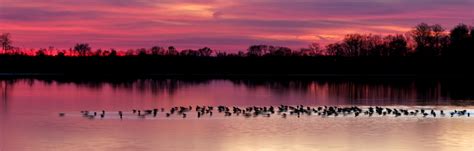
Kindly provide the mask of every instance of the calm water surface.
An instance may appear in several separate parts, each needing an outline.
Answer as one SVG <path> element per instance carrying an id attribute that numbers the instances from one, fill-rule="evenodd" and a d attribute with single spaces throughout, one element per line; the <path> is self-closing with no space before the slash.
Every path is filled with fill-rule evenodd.
<path id="1" fill-rule="evenodd" d="M 283 80 L 188 80 L 158 79 L 116 80 L 103 81 L 99 80 L 31 79 L 2 79 L 0 83 L 0 123 L 0 151 L 7 151 L 77 151 L 89 150 L 93 151 L 140 150 L 194 150 L 199 151 L 216 150 L 297 150 L 352 151 L 356 150 L 367 151 L 375 150 L 412 151 L 426 150 L 435 151 L 474 151 L 474 117 L 454 118 L 390 117 L 339 117 L 333 118 L 309 117 L 284 119 L 276 116 L 268 118 L 218 117 L 197 119 L 192 117 L 186 119 L 161 117 L 152 119 L 126 118 L 122 120 L 113 117 L 102 119 L 89 120 L 81 117 L 79 111 L 84 110 L 128 111 L 132 109 L 167 108 L 175 106 L 202 105 L 252 106 L 287 105 L 359 105 L 363 106 L 378 105 L 393 107 L 448 109 L 465 109 L 474 110 L 472 82 L 458 81 L 373 79 L 369 80 L 301 80 L 297 81 Z M 58 112 L 66 112 L 66 117 L 59 117 Z"/>

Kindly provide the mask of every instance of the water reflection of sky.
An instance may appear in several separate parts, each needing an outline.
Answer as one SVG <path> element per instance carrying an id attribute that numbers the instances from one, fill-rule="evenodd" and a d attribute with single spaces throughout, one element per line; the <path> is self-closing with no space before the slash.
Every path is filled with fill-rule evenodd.
<path id="1" fill-rule="evenodd" d="M 0 81 L 1 96 L 0 129 L 0 149 L 20 151 L 36 150 L 135 150 L 247 150 L 359 150 L 369 151 L 376 150 L 398 151 L 403 150 L 433 150 L 437 151 L 470 150 L 474 147 L 472 143 L 473 133 L 472 128 L 473 120 L 469 118 L 326 118 L 311 117 L 282 119 L 274 117 L 263 120 L 256 118 L 205 119 L 161 120 L 128 120 L 106 119 L 89 120 L 71 115 L 81 110 L 104 110 L 108 111 L 127 110 L 134 108 L 166 107 L 184 105 L 237 105 L 242 106 L 292 104 L 315 105 L 429 105 L 473 105 L 468 87 L 470 82 L 398 80 L 370 80 L 366 81 L 344 80 L 278 81 L 258 80 L 157 80 L 149 79 L 139 80 L 77 81 L 71 80 L 13 79 Z M 58 112 L 68 112 L 65 118 L 58 117 Z"/>
<path id="2" fill-rule="evenodd" d="M 23 107 L 33 106 L 37 108 L 61 108 L 73 110 L 79 108 L 120 108 L 162 106 L 193 105 L 277 105 L 281 104 L 306 105 L 427 105 L 472 105 L 474 101 L 469 101 L 474 97 L 469 88 L 471 82 L 459 81 L 443 81 L 435 80 L 431 81 L 403 80 L 382 80 L 378 79 L 372 80 L 234 80 L 217 80 L 199 79 L 195 80 L 157 79 L 105 80 L 72 80 L 58 79 L 54 80 L 46 79 L 7 79 L 0 81 L 1 98 L 4 109 L 13 105 Z"/>

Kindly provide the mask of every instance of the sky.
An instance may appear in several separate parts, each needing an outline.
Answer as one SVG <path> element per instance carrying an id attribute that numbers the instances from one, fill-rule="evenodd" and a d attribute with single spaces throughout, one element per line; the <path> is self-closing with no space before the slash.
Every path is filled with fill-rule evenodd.
<path id="1" fill-rule="evenodd" d="M 341 40 L 347 34 L 353 33 L 392 34 L 404 34 L 418 23 L 441 24 L 448 29 L 460 23 L 474 25 L 474 0 L 0 0 L 0 33 L 11 32 L 14 46 L 25 48 L 45 48 L 52 46 L 59 48 L 69 48 L 78 43 L 89 43 L 94 49 L 101 48 L 105 49 L 112 48 L 122 49 L 137 48 L 148 48 L 156 45 L 165 47 L 172 45 L 179 49 L 194 49 L 206 46 L 219 50 L 226 51 L 246 50 L 250 44 L 265 44 L 298 48 L 307 47 L 310 43 L 317 42 L 323 45 Z"/>

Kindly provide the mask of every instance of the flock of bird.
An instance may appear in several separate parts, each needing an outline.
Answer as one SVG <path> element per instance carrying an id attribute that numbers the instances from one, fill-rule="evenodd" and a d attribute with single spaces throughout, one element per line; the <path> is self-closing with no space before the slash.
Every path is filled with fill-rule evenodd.
<path id="1" fill-rule="evenodd" d="M 218 113 L 225 117 L 236 116 L 242 116 L 247 118 L 254 117 L 268 117 L 276 115 L 286 119 L 289 116 L 300 117 L 305 115 L 308 116 L 315 115 L 325 117 L 351 116 L 353 117 L 366 116 L 370 117 L 375 116 L 391 116 L 395 117 L 406 116 L 410 116 L 414 117 L 418 116 L 427 117 L 446 117 L 444 116 L 453 117 L 470 117 L 471 113 L 466 110 L 454 110 L 450 111 L 427 109 L 410 109 L 382 107 L 380 106 L 361 108 L 356 106 L 343 107 L 331 106 L 325 106 L 313 107 L 300 105 L 298 106 L 292 106 L 282 105 L 274 107 L 275 106 L 261 107 L 257 106 L 245 107 L 235 107 L 219 106 L 215 107 L 211 106 L 197 106 L 193 108 L 192 106 L 184 107 L 183 106 L 177 107 L 173 107 L 167 111 L 163 108 L 158 109 L 158 108 L 143 110 L 134 109 L 126 114 L 129 116 L 135 116 L 141 118 L 162 116 L 167 118 L 174 117 L 186 118 L 192 115 L 196 116 L 197 118 L 208 117 L 212 117 L 214 113 Z M 104 118 L 106 114 L 105 110 L 99 111 L 89 111 L 85 110 L 80 112 L 83 117 L 91 119 L 98 118 Z M 119 111 L 114 112 L 107 112 L 107 115 L 118 116 L 122 120 L 125 112 Z M 59 116 L 65 116 L 65 113 L 59 113 Z"/>

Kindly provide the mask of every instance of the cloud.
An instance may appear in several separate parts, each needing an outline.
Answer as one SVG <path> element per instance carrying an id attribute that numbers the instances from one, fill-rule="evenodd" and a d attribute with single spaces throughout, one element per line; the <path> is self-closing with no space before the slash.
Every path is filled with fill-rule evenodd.
<path id="1" fill-rule="evenodd" d="M 401 33 L 421 22 L 441 24 L 449 28 L 459 23 L 474 24 L 474 11 L 471 10 L 474 5 L 474 1 L 470 0 L 341 0 L 334 1 L 318 0 L 176 0 L 85 0 L 78 1 L 68 0 L 1 0 L 0 11 L 0 32 L 11 32 L 14 38 L 15 45 L 25 47 L 46 47 L 53 44 L 57 47 L 68 48 L 76 42 L 89 42 L 95 47 L 109 48 L 111 47 L 124 49 L 142 47 L 148 47 L 162 43 L 161 45 L 173 45 L 179 48 L 198 48 L 205 45 L 211 47 L 228 50 L 241 50 L 252 44 L 270 44 L 294 47 L 304 47 L 311 42 L 315 41 L 325 44 L 342 39 L 346 33 L 371 33 L 378 34 Z"/>
<path id="2" fill-rule="evenodd" d="M 0 16 L 0 20 L 9 21 L 37 22 L 58 21 L 74 20 L 97 19 L 102 16 L 106 16 L 108 13 L 100 12 L 92 12 L 94 11 L 82 12 L 69 11 L 59 10 L 53 10 L 38 8 L 13 7 L 1 7 Z"/>

